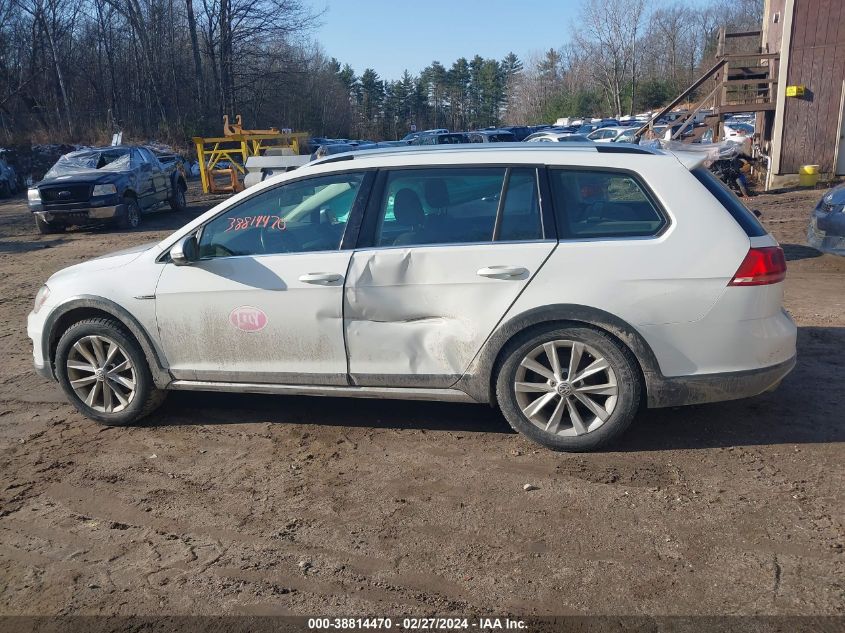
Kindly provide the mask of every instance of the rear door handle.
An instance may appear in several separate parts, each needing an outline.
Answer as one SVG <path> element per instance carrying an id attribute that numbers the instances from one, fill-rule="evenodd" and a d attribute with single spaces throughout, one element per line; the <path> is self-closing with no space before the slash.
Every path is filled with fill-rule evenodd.
<path id="1" fill-rule="evenodd" d="M 517 279 L 521 278 L 529 272 L 525 267 L 500 265 L 498 266 L 491 266 L 482 268 L 477 271 L 477 274 L 484 277 L 502 279 Z"/>
<path id="2" fill-rule="evenodd" d="M 314 272 L 316 273 L 307 273 L 302 275 L 298 278 L 300 282 L 318 285 L 326 285 L 335 283 L 343 280 L 343 276 L 336 273 Z"/>

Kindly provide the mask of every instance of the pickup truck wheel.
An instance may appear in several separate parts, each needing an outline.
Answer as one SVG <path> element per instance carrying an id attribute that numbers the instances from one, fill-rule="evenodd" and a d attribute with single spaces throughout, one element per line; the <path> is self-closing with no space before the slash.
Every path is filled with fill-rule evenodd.
<path id="1" fill-rule="evenodd" d="M 635 359 L 630 351 L 604 332 L 574 324 L 569 327 L 552 326 L 548 329 L 529 331 L 510 343 L 497 375 L 496 394 L 500 409 L 513 428 L 534 441 L 554 450 L 578 452 L 594 450 L 614 440 L 629 426 L 638 411 L 641 387 Z"/>
<path id="2" fill-rule="evenodd" d="M 141 215 L 140 208 L 136 200 L 130 196 L 123 199 L 123 203 L 125 207 L 124 215 L 120 218 L 119 223 L 120 228 L 125 229 L 137 229 L 141 222 Z"/>
<path id="3" fill-rule="evenodd" d="M 55 358 L 56 375 L 63 390 L 71 402 L 83 415 L 100 423 L 110 425 L 129 425 L 153 412 L 164 400 L 167 393 L 155 387 L 144 353 L 129 332 L 118 321 L 107 318 L 91 318 L 74 324 L 65 331 L 58 342 Z"/>
<path id="4" fill-rule="evenodd" d="M 65 231 L 65 225 L 51 223 L 45 220 L 40 215 L 35 215 L 35 220 L 38 231 L 42 234 L 53 234 L 60 233 Z"/>
<path id="5" fill-rule="evenodd" d="M 173 211 L 182 211 L 187 207 L 185 189 L 177 182 L 174 186 L 174 191 L 172 196 L 169 200 L 169 205 Z"/>

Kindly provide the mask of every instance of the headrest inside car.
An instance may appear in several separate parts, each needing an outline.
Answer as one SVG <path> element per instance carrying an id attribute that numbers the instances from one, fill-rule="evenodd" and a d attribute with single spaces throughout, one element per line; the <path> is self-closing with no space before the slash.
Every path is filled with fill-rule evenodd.
<path id="1" fill-rule="evenodd" d="M 448 207 L 450 203 L 448 190 L 444 179 L 430 179 L 426 180 L 424 185 L 425 199 L 429 207 L 439 209 Z"/>

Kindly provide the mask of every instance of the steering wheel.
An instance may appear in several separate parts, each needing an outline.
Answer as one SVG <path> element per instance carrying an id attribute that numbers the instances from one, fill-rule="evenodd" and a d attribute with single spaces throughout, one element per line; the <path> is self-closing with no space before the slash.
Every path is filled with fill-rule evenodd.
<path id="1" fill-rule="evenodd" d="M 259 239 L 262 253 L 267 254 L 294 252 L 302 250 L 300 241 L 288 231 L 264 227 L 261 230 Z"/>

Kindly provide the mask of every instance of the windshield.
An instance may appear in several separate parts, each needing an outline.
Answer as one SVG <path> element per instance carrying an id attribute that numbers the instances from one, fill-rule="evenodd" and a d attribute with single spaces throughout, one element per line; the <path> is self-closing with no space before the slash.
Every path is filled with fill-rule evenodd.
<path id="1" fill-rule="evenodd" d="M 61 157 L 46 174 L 44 178 L 54 178 L 60 176 L 77 173 L 95 171 L 122 171 L 130 168 L 130 159 L 131 155 L 129 149 L 116 149 L 114 150 L 95 150 L 72 152 Z"/>

